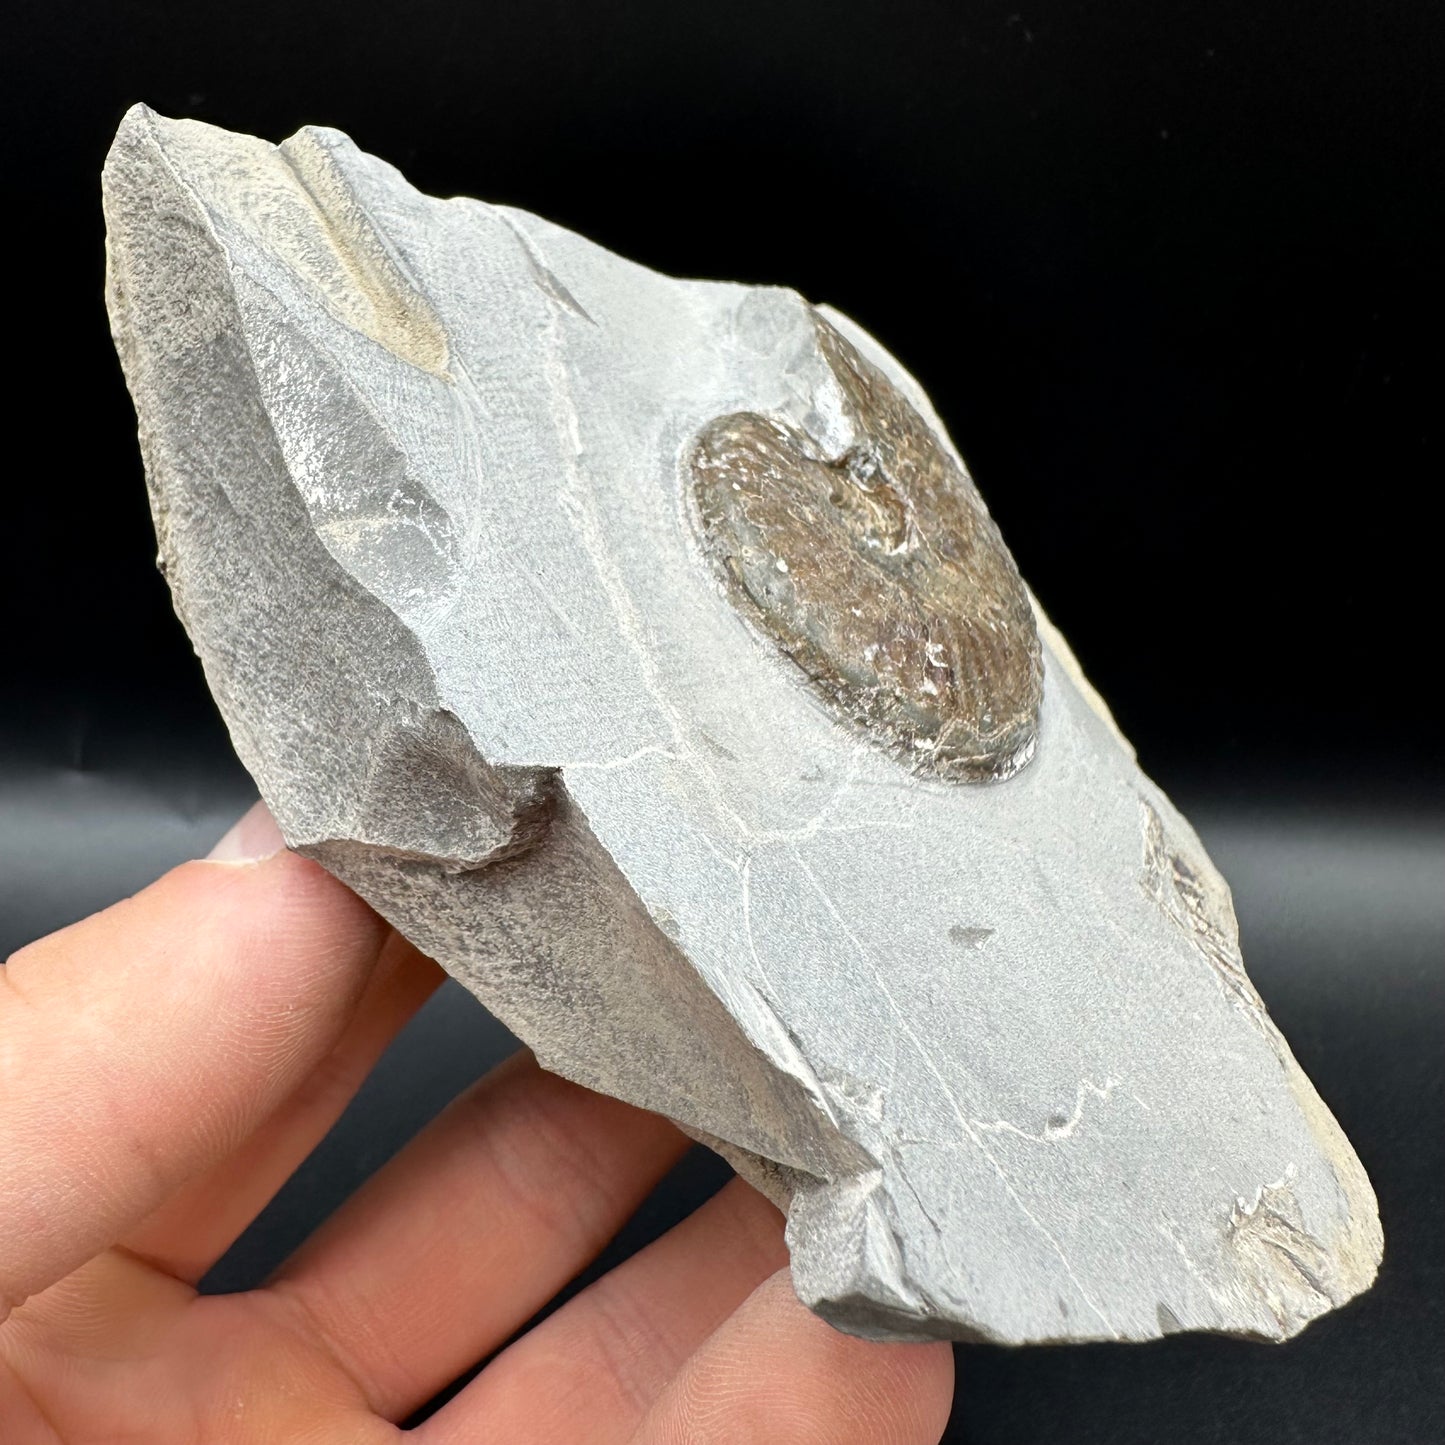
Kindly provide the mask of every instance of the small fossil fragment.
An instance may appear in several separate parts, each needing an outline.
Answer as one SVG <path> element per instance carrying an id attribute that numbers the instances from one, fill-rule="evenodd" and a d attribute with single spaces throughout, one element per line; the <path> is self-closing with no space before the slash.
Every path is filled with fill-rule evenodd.
<path id="1" fill-rule="evenodd" d="M 671 280 L 533 216 L 467 199 L 432 200 L 333 130 L 306 129 L 280 146 L 135 109 L 125 119 L 105 167 L 110 318 L 134 397 L 165 575 L 237 748 L 292 846 L 323 863 L 462 981 L 556 1072 L 678 1120 L 786 1208 L 793 1281 L 804 1302 L 843 1329 L 883 1338 L 1142 1339 L 1188 1329 L 1284 1338 L 1371 1283 L 1382 1245 L 1369 1180 L 1245 977 L 1227 888 L 1186 823 L 1145 776 L 1058 634 L 1031 599 L 929 401 L 898 363 L 853 323 L 784 289 Z"/>

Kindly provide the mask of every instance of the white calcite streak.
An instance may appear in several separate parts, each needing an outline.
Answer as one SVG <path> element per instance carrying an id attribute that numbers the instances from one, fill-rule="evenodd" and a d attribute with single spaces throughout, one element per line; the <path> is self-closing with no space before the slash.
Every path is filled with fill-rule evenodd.
<path id="1" fill-rule="evenodd" d="M 532 215 L 468 199 L 431 199 L 335 131 L 308 128 L 279 146 L 136 108 L 125 118 L 105 168 L 110 316 L 139 419 L 162 565 L 237 749 L 293 847 L 323 863 L 461 981 L 558 1073 L 674 1119 L 786 1207 L 794 1284 L 804 1302 L 843 1329 L 884 1339 L 1142 1340 L 1184 1328 L 1282 1339 L 1370 1285 L 1382 1251 L 1374 1198 L 1359 1161 L 1271 1023 L 1242 966 L 1229 893 L 1187 823 L 1146 777 L 1061 640 L 1024 592 L 998 636 L 985 607 L 968 631 L 916 599 L 932 585 L 927 519 L 896 454 L 881 452 L 818 338 L 838 334 L 894 396 L 908 448 L 935 449 L 940 488 L 972 485 L 918 385 L 860 328 L 788 290 L 664 278 Z M 787 515 L 757 513 L 789 534 L 786 566 L 729 572 L 731 549 L 767 542 L 716 488 L 714 533 L 700 528 L 693 471 L 700 436 L 735 414 L 753 419 L 709 452 L 769 487 L 768 437 L 784 438 L 802 504 L 848 506 L 905 590 L 871 592 L 862 532 L 840 532 L 861 616 L 895 594 L 914 620 L 829 693 L 814 685 L 833 651 L 859 646 Z M 965 691 L 993 642 L 1037 687 L 990 779 L 948 776 L 913 759 L 974 705 L 979 737 L 1008 689 Z M 913 687 L 910 728 L 886 732 L 895 687 Z M 948 594 L 969 601 L 973 562 L 960 553 Z M 980 502 L 968 514 L 986 549 L 999 548 Z M 727 583 L 736 572 L 757 594 L 744 609 Z M 1003 592 L 1012 561 L 990 551 Z"/>

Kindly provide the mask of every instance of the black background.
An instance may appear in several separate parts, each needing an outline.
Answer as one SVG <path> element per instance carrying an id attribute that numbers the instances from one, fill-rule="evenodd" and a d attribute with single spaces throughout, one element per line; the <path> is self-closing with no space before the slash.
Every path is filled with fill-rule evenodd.
<path id="1" fill-rule="evenodd" d="M 1437 1441 L 1445 1437 L 1442 1069 L 1445 786 L 1436 716 L 1439 433 L 1445 21 L 1420 0 L 1310 5 L 1242 0 L 925 4 L 442 3 L 182 6 L 128 2 L 13 6 L 0 52 L 10 472 L 0 523 L 5 648 L 0 657 L 0 941 L 9 947 L 108 901 L 211 840 L 248 791 L 157 575 L 130 410 L 104 327 L 98 173 L 114 124 L 131 101 L 278 139 L 307 121 L 337 125 L 431 192 L 467 192 L 532 208 L 646 264 L 677 273 L 788 283 L 857 317 L 917 373 L 954 433 L 1024 572 L 1138 746 L 1142 763 L 1187 807 L 1235 886 L 1252 972 L 1305 1065 L 1357 1144 L 1381 1194 L 1389 1260 L 1377 1290 L 1284 1349 L 1184 1338 L 1149 1347 L 960 1352 L 956 1441 Z M 418 1022 L 334 1137 L 216 1278 L 244 1284 L 506 1041 L 450 992 Z M 715 1176 L 697 1160 L 637 1227 L 654 1229 Z"/>

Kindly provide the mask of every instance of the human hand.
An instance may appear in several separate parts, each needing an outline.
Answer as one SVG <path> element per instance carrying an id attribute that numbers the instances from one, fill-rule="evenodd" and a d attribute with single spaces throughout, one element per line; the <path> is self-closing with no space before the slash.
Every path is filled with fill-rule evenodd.
<path id="1" fill-rule="evenodd" d="M 332 1445 L 400 1440 L 397 1423 L 506 1340 L 595 1255 L 688 1145 L 672 1124 L 560 1080 L 519 1055 L 463 1095 L 323 1226 L 262 1289 L 202 1298 L 193 1286 L 327 1131 L 388 1042 L 444 976 L 322 869 L 288 852 L 259 806 L 222 842 L 215 861 L 185 864 L 133 898 L 21 950 L 0 973 L 0 1439 L 7 1445 Z M 801 1307 L 790 1290 L 779 1213 L 737 1180 L 681 1225 L 585 1290 L 504 1352 L 411 1437 L 426 1445 L 493 1439 L 514 1445 L 768 1441 L 932 1445 L 943 1431 L 953 1384 L 947 1345 L 873 1345 L 837 1333 Z"/>

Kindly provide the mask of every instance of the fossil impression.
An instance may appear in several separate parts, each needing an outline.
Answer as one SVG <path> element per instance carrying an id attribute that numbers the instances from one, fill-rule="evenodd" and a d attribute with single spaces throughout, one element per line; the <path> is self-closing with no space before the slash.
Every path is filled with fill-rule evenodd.
<path id="1" fill-rule="evenodd" d="M 432 200 L 335 131 L 308 128 L 280 146 L 133 109 L 104 170 L 112 327 L 137 407 L 162 564 L 236 746 L 292 846 L 331 869 L 467 986 L 559 1073 L 679 1121 L 787 1209 L 793 1279 L 801 1299 L 840 1328 L 880 1338 L 1141 1339 L 1192 1328 L 1283 1339 L 1369 1285 L 1382 1249 L 1374 1199 L 1360 1163 L 1269 1020 L 1242 967 L 1229 893 L 1188 825 L 1147 777 L 1028 591 L 929 401 L 896 362 L 847 318 L 782 289 L 668 279 L 529 214 L 468 199 Z"/>

